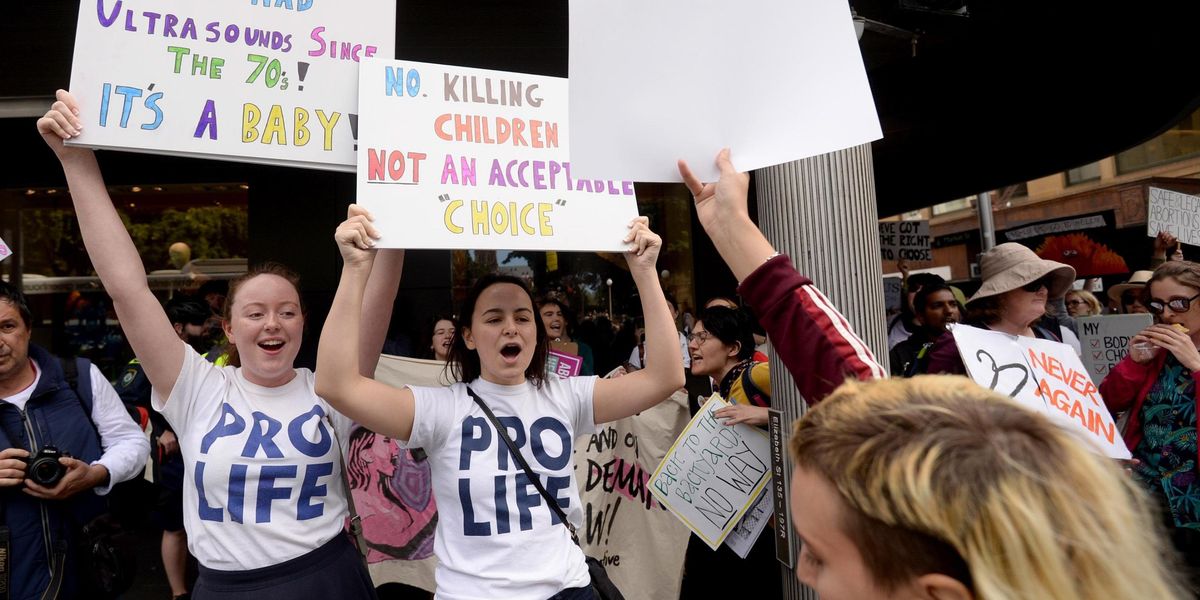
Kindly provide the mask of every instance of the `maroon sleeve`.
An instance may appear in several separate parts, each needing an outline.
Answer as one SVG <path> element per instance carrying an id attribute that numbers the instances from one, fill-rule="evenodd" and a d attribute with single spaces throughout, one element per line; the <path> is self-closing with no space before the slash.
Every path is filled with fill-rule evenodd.
<path id="1" fill-rule="evenodd" d="M 809 279 L 796 272 L 788 257 L 780 255 L 769 260 L 749 275 L 739 286 L 739 292 L 751 307 L 766 330 L 777 355 L 792 375 L 800 394 L 810 405 L 820 401 L 848 378 L 865 379 L 886 377 L 886 371 L 880 366 L 867 346 L 857 335 L 846 320 Z"/>
<path id="2" fill-rule="evenodd" d="M 965 365 L 959 353 L 955 339 L 950 332 L 945 332 L 935 340 L 934 344 L 930 351 L 928 364 L 924 373 L 931 374 L 950 374 L 967 375 Z"/>
<path id="3" fill-rule="evenodd" d="M 1099 391 L 1108 409 L 1114 412 L 1125 410 L 1131 407 L 1145 385 L 1147 378 L 1157 373 L 1156 361 L 1143 365 L 1136 362 L 1127 354 L 1104 378 L 1099 387 Z"/>

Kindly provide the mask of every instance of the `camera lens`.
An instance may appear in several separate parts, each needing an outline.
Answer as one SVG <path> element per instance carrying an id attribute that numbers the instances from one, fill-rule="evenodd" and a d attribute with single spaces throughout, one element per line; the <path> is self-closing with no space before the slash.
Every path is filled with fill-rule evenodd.
<path id="1" fill-rule="evenodd" d="M 65 474 L 66 468 L 58 461 L 62 454 L 54 447 L 45 447 L 31 460 L 28 470 L 28 476 L 33 482 L 46 487 L 54 487 Z"/>

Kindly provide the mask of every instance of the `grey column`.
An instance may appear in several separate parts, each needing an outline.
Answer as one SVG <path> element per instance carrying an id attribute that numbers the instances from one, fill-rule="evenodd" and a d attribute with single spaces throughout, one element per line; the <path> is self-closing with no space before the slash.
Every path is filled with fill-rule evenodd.
<path id="1" fill-rule="evenodd" d="M 887 366 L 887 337 L 872 156 L 870 146 L 866 144 L 857 147 L 755 171 L 760 227 L 777 251 L 789 255 L 799 272 L 811 278 L 845 317 L 883 365 Z M 789 424 L 804 415 L 806 405 L 797 392 L 791 377 L 780 361 L 771 361 L 772 404 L 784 411 L 785 423 Z M 797 582 L 792 569 L 781 567 L 786 599 L 817 599 L 816 593 Z M 798 541 L 792 531 L 791 542 L 798 552 Z M 791 428 L 785 426 L 785 445 Z"/>

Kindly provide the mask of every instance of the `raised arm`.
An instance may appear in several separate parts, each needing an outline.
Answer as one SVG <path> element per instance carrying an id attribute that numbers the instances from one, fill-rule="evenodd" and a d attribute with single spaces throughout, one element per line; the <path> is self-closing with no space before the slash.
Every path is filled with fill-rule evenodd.
<path id="1" fill-rule="evenodd" d="M 720 254 L 739 282 L 739 290 L 767 331 L 776 353 L 791 373 L 801 394 L 809 404 L 817 402 L 848 378 L 865 379 L 886 377 L 886 373 L 877 362 L 869 349 L 829 300 L 814 286 L 812 281 L 796 272 L 787 257 L 780 256 L 749 217 L 747 205 L 749 175 L 735 171 L 727 148 L 716 159 L 722 175 L 717 183 L 703 184 L 681 160 L 679 168 L 684 181 L 694 196 L 699 220 Z"/>
<path id="2" fill-rule="evenodd" d="M 363 376 L 373 378 L 391 321 L 392 312 L 403 268 L 405 253 L 404 249 L 379 249 L 376 254 L 365 289 L 360 328 L 359 359 L 359 371 Z M 366 210 L 353 203 L 348 210 L 348 219 L 361 214 L 370 218 Z"/>
<path id="3" fill-rule="evenodd" d="M 78 136 L 82 128 L 78 103 L 70 93 L 58 89 L 56 102 L 37 123 L 38 131 L 60 161 L 69 187 L 86 250 L 107 294 L 111 297 L 123 331 L 141 362 L 148 378 L 164 399 L 168 398 L 183 365 L 184 348 L 161 306 L 149 288 L 141 259 L 111 201 L 94 154 L 90 149 L 66 147 L 62 141 Z"/>
<path id="4" fill-rule="evenodd" d="M 659 283 L 656 260 L 661 248 L 661 238 L 649 229 L 647 217 L 638 217 L 631 225 L 631 230 L 625 241 L 634 245 L 625 255 L 640 297 L 645 319 L 646 351 L 643 369 L 618 378 L 596 380 L 593 399 L 595 423 L 600 423 L 617 420 L 645 410 L 664 400 L 685 384 L 679 341 L 666 299 Z"/>
<path id="5" fill-rule="evenodd" d="M 375 258 L 374 241 L 378 236 L 365 211 L 356 215 L 352 206 L 350 217 L 338 227 L 335 237 L 344 262 L 338 288 L 320 337 L 317 360 L 316 393 L 340 412 L 356 422 L 376 432 L 405 441 L 411 437 L 414 414 L 414 398 L 412 390 L 396 388 L 364 376 L 361 372 L 362 328 L 369 324 L 363 321 L 364 294 Z"/>

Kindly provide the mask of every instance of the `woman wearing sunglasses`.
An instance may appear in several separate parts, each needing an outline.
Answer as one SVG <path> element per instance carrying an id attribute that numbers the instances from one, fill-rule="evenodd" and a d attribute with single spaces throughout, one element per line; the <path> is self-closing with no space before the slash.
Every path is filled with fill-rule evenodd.
<path id="1" fill-rule="evenodd" d="M 1200 472 L 1197 468 L 1197 379 L 1200 373 L 1200 264 L 1188 261 L 1170 261 L 1157 268 L 1142 291 L 1142 302 L 1155 317 L 1155 323 L 1132 338 L 1129 354 L 1101 381 L 1100 392 L 1111 411 L 1130 411 L 1123 438 L 1135 458 L 1133 469 L 1136 477 L 1159 503 L 1173 543 L 1184 559 L 1194 582 L 1200 566 L 1200 504 L 1195 500 L 1200 493 Z"/>
<path id="2" fill-rule="evenodd" d="M 965 324 L 1017 336 L 1033 337 L 1062 342 L 1058 324 L 1046 316 L 1048 300 L 1062 298 L 1075 278 L 1075 270 L 1069 265 L 1039 258 L 1031 249 L 1017 243 L 1004 243 L 981 255 L 980 264 L 984 281 L 978 291 L 968 300 Z M 931 352 L 928 373 L 966 374 L 965 368 L 952 334 L 948 332 L 937 340 Z"/>

